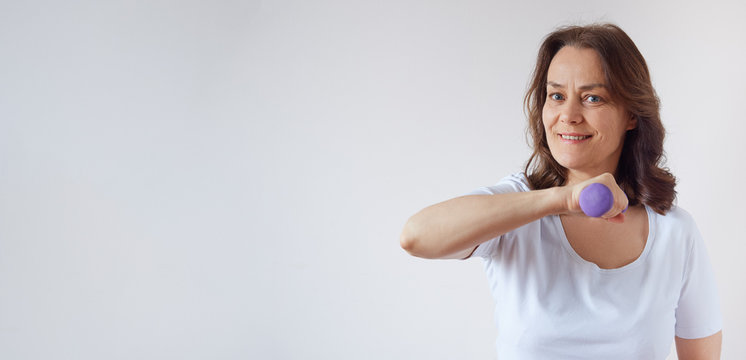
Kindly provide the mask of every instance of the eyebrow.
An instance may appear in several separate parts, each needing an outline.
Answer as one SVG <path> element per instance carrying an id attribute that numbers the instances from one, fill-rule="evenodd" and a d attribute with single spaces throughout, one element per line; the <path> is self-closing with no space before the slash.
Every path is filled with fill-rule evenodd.
<path id="1" fill-rule="evenodd" d="M 577 88 L 580 90 L 584 90 L 583 91 L 601 87 L 606 89 L 606 85 L 602 83 L 593 83 L 591 84 L 583 85 Z M 557 88 L 564 89 L 565 87 L 566 86 L 552 81 L 547 81 L 547 86 L 551 86 Z"/>

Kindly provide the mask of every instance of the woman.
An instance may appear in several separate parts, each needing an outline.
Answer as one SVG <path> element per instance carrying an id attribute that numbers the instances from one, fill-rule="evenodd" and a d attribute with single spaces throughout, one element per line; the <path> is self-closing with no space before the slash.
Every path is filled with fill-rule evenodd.
<path id="1" fill-rule="evenodd" d="M 417 257 L 462 259 L 477 256 L 482 258 L 496 305 L 498 359 L 665 359 L 675 337 L 679 359 L 718 359 L 721 352 L 721 317 L 711 267 L 700 235 L 690 215 L 674 205 L 676 179 L 660 165 L 664 132 L 659 116 L 659 105 L 645 61 L 632 41 L 618 26 L 604 24 L 561 28 L 547 36 L 540 49 L 526 103 L 534 150 L 524 172 L 504 178 L 498 184 L 423 209 L 408 220 L 401 237 L 401 247 Z M 581 190 L 591 183 L 602 183 L 611 189 L 614 199 L 612 208 L 598 219 L 583 215 L 578 201 Z"/>

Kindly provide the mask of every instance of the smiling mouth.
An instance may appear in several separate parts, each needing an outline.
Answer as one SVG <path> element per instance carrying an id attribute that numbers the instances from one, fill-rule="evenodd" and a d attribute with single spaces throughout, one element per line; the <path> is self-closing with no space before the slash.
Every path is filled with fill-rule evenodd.
<path id="1" fill-rule="evenodd" d="M 582 135 L 578 136 L 572 135 L 559 134 L 562 139 L 567 140 L 584 140 L 591 137 L 590 135 Z"/>

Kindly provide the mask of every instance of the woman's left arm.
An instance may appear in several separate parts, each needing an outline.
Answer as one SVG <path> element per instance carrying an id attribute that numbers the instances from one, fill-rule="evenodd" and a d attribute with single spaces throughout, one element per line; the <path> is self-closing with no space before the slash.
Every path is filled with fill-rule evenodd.
<path id="1" fill-rule="evenodd" d="M 717 333 L 707 337 L 695 339 L 686 339 L 675 336 L 676 350 L 679 360 L 701 360 L 720 359 L 722 340 L 722 331 L 717 332 Z"/>

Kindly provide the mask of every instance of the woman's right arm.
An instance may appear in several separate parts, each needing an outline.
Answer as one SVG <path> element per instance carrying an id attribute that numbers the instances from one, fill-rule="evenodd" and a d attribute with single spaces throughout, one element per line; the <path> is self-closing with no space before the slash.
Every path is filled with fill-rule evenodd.
<path id="1" fill-rule="evenodd" d="M 570 188 L 557 187 L 548 189 L 531 191 L 490 195 L 467 195 L 442 202 L 428 207 L 415 214 L 407 221 L 400 238 L 401 247 L 413 256 L 432 259 L 462 259 L 468 257 L 478 245 L 528 223 L 549 215 L 569 211 L 568 201 Z"/>
<path id="2" fill-rule="evenodd" d="M 601 217 L 614 222 L 624 222 L 623 210 L 627 205 L 627 198 L 616 183 L 613 175 L 606 173 L 572 186 L 563 186 L 540 190 L 490 195 L 469 195 L 456 198 L 427 207 L 414 215 L 408 220 L 400 237 L 400 246 L 413 256 L 432 259 L 462 259 L 470 256 L 478 245 L 528 223 L 552 214 L 573 213 L 581 212 L 579 202 L 580 192 L 589 184 L 595 182 L 604 184 L 611 189 L 614 196 L 614 207 Z"/>

